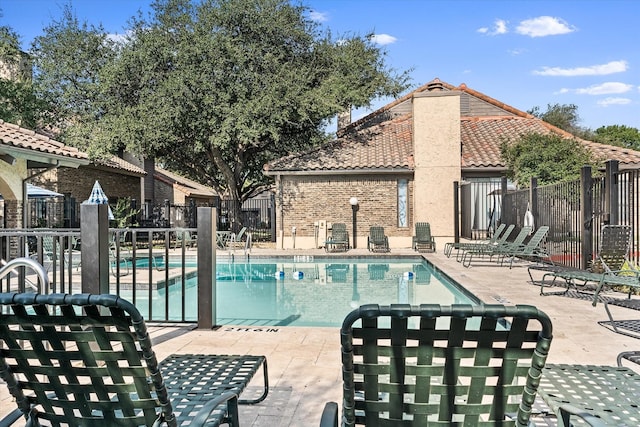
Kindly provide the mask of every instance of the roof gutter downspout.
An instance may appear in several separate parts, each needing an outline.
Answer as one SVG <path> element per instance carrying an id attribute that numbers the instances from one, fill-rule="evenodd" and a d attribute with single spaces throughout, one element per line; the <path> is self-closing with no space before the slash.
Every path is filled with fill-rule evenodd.
<path id="1" fill-rule="evenodd" d="M 41 171 L 27 177 L 22 180 L 23 209 L 22 218 L 22 228 L 27 228 L 28 210 L 27 182 L 31 180 L 36 177 L 55 169 L 61 167 L 60 160 L 56 160 L 56 164 L 53 165 Z"/>

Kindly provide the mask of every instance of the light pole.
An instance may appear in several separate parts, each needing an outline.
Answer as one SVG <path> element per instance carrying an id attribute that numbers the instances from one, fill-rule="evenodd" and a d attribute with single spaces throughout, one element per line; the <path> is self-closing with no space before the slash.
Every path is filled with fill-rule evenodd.
<path id="1" fill-rule="evenodd" d="M 349 201 L 350 204 L 352 208 L 352 216 L 353 234 L 352 232 L 353 240 L 353 249 L 357 248 L 357 211 L 359 206 L 359 202 L 357 198 L 355 197 L 351 197 Z"/>

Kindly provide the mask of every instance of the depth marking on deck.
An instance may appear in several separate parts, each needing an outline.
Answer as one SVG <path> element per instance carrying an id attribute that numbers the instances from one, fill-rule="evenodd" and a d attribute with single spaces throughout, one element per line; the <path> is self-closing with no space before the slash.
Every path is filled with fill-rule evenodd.
<path id="1" fill-rule="evenodd" d="M 495 295 L 493 296 L 492 296 L 495 300 L 501 303 L 506 304 L 510 304 L 509 300 L 507 298 L 500 296 Z"/>
<path id="2" fill-rule="evenodd" d="M 232 327 L 224 329 L 224 331 L 233 332 L 268 332 L 270 333 L 279 332 L 279 329 L 269 328 L 247 328 L 235 327 Z"/>

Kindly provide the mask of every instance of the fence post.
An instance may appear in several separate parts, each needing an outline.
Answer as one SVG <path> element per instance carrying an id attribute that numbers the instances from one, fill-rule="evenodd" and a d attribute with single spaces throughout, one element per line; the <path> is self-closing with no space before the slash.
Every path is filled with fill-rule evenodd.
<path id="1" fill-rule="evenodd" d="M 454 242 L 459 244 L 460 236 L 460 225 L 459 208 L 460 210 L 459 203 L 459 181 L 454 181 L 453 186 L 453 207 L 454 213 L 453 211 L 454 225 Z"/>
<path id="2" fill-rule="evenodd" d="M 580 196 L 580 209 L 582 214 L 581 249 L 580 269 L 587 269 L 589 262 L 592 260 L 593 234 L 592 230 L 593 226 L 593 210 L 592 187 L 592 181 L 591 166 L 583 166 L 581 170 L 580 183 L 581 187 Z"/>
<path id="3" fill-rule="evenodd" d="M 608 221 L 605 222 L 606 224 L 617 225 L 619 224 L 619 195 L 617 183 L 619 167 L 619 161 L 615 160 L 610 160 L 606 162 L 605 181 L 605 195 L 606 193 L 605 201 L 606 205 L 605 209 L 608 216 Z"/>
<path id="4" fill-rule="evenodd" d="M 83 293 L 100 294 L 109 293 L 109 263 L 108 204 L 83 204 L 81 207 L 81 263 L 82 267 L 81 278 L 82 278 L 81 289 Z"/>
<path id="5" fill-rule="evenodd" d="M 197 249 L 197 253 L 198 264 L 197 268 L 198 282 L 198 319 L 197 323 L 199 329 L 212 329 L 216 321 L 216 256 L 217 230 L 216 226 L 217 212 L 216 208 L 206 207 L 197 207 L 197 214 L 198 219 L 197 230 L 198 242 Z"/>
<path id="6" fill-rule="evenodd" d="M 188 228 L 192 228 L 196 227 L 196 206 L 195 201 L 193 198 L 189 199 L 189 223 Z"/>
<path id="7" fill-rule="evenodd" d="M 270 231 L 271 237 L 270 241 L 272 242 L 276 242 L 276 208 L 275 195 L 271 193 L 270 200 L 270 204 L 269 208 L 270 216 Z"/>
<path id="8" fill-rule="evenodd" d="M 506 210 L 507 203 L 508 183 L 507 178 L 503 176 L 501 178 L 501 182 L 500 195 L 501 193 L 500 202 L 500 223 L 514 224 L 518 224 L 517 218 L 511 218 L 516 216 L 510 210 L 507 216 L 507 208 Z"/>

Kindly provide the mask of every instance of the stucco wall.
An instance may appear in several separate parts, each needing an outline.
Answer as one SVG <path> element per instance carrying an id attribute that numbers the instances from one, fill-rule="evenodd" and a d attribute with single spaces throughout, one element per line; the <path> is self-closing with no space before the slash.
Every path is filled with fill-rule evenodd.
<path id="1" fill-rule="evenodd" d="M 277 228 L 282 231 L 278 237 L 278 247 L 293 248 L 292 227 L 296 227 L 296 248 L 310 248 L 315 246 L 314 222 L 320 221 L 345 223 L 351 240 L 353 211 L 349 201 L 351 197 L 356 197 L 359 202 L 357 214 L 357 247 L 365 248 L 370 225 L 382 225 L 390 239 L 390 247 L 410 247 L 413 233 L 413 225 L 410 211 L 407 228 L 398 228 L 398 218 L 397 193 L 398 179 L 408 179 L 408 206 L 412 207 L 413 185 L 411 175 L 402 175 L 377 176 L 365 175 L 299 176 L 282 176 L 279 190 L 283 198 L 277 202 Z"/>
<path id="2" fill-rule="evenodd" d="M 417 94 L 413 100 L 414 136 L 415 186 L 418 190 L 414 199 L 414 222 L 429 222 L 438 247 L 442 248 L 445 242 L 452 240 L 454 225 L 453 182 L 461 180 L 460 92 L 429 92 Z"/>

